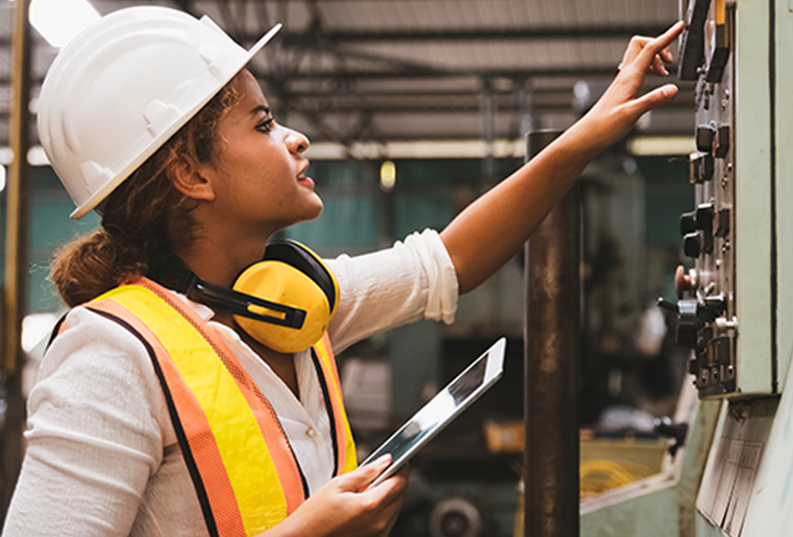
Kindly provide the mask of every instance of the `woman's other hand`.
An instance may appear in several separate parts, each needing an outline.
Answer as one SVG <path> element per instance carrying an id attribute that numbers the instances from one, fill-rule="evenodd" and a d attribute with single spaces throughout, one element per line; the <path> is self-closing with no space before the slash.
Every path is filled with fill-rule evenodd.
<path id="1" fill-rule="evenodd" d="M 309 535 L 319 537 L 387 537 L 397 518 L 404 499 L 407 485 L 407 466 L 375 487 L 367 488 L 377 476 L 385 470 L 390 462 L 390 457 L 386 456 L 351 472 L 334 478 L 313 495 L 282 523 L 260 537 L 293 537 Z"/>

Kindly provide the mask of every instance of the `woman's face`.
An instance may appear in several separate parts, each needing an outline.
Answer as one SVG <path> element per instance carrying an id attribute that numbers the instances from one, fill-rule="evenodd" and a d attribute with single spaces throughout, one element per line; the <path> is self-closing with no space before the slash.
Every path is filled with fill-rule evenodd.
<path id="1" fill-rule="evenodd" d="M 306 175 L 309 163 L 303 155 L 309 144 L 306 136 L 276 123 L 257 80 L 245 69 L 230 82 L 238 96 L 234 105 L 219 120 L 216 150 L 211 164 L 201 171 L 212 179 L 214 195 L 213 206 L 225 225 L 239 224 L 244 230 L 253 233 L 269 233 L 298 222 L 316 218 L 322 211 L 322 202 L 314 191 L 314 181 Z"/>

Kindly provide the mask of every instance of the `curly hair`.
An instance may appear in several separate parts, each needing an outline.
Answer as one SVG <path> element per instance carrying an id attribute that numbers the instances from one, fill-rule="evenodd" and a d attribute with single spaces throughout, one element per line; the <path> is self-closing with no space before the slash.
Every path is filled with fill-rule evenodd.
<path id="1" fill-rule="evenodd" d="M 183 245 L 191 245 L 195 234 L 195 223 L 191 215 L 194 203 L 174 187 L 169 175 L 175 164 L 182 160 L 203 163 L 212 162 L 217 144 L 217 124 L 238 98 L 231 85 L 226 85 L 207 105 L 137 169 L 96 208 L 101 217 L 101 227 L 90 234 L 77 238 L 57 251 L 51 265 L 51 279 L 66 304 L 71 307 L 87 302 L 123 283 L 135 280 L 147 272 L 149 261 L 154 253 L 162 250 L 171 251 L 172 241 L 177 240 Z"/>

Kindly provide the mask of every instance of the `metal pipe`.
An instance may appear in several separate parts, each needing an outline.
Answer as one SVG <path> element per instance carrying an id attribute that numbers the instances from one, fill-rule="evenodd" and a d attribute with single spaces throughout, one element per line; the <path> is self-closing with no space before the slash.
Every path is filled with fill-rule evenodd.
<path id="1" fill-rule="evenodd" d="M 13 160 L 9 168 L 6 198 L 7 208 L 5 254 L 4 306 L 2 323 L 3 377 L 7 406 L 4 426 L 2 432 L 2 485 L 1 512 L 3 521 L 20 469 L 24 451 L 22 440 L 25 418 L 24 402 L 21 391 L 21 362 L 22 354 L 20 346 L 21 322 L 25 307 L 27 283 L 27 250 L 29 202 L 29 166 L 27 162 L 27 155 L 30 143 L 30 114 L 29 110 L 31 70 L 30 51 L 30 28 L 28 17 L 30 0 L 16 0 L 13 46 L 13 66 L 12 81 L 13 97 L 10 118 L 10 146 L 13 152 Z"/>
<path id="2" fill-rule="evenodd" d="M 482 177 L 484 178 L 484 190 L 490 187 L 494 184 L 495 176 L 495 161 L 493 151 L 494 147 L 495 135 L 496 102 L 494 95 L 493 80 L 485 77 L 482 81 L 482 92 L 480 105 L 482 121 L 482 138 L 487 147 L 487 154 L 483 161 Z"/>
<path id="3" fill-rule="evenodd" d="M 580 354 L 580 208 L 578 187 L 574 187 L 542 223 L 526 245 L 526 310 L 524 334 L 525 379 L 524 386 L 525 451 L 524 456 L 524 537 L 579 537 L 579 402 L 578 369 Z M 527 158 L 531 158 L 552 141 L 559 133 L 554 131 L 531 132 L 528 137 Z"/>

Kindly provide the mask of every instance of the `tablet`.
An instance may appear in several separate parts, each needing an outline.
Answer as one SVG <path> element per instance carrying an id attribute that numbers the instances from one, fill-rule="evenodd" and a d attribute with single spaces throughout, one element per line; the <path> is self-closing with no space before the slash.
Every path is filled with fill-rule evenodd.
<path id="1" fill-rule="evenodd" d="M 427 443 L 494 384 L 502 375 L 506 343 L 506 339 L 502 337 L 484 353 L 475 360 L 368 457 L 361 465 L 368 464 L 386 454 L 391 454 L 392 458 L 390 466 L 374 480 L 370 486 L 375 486 L 396 472 L 422 447 Z"/>

